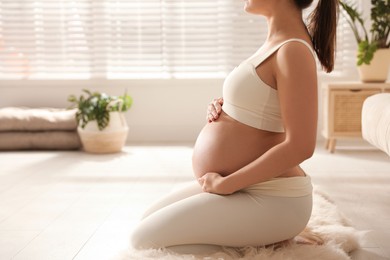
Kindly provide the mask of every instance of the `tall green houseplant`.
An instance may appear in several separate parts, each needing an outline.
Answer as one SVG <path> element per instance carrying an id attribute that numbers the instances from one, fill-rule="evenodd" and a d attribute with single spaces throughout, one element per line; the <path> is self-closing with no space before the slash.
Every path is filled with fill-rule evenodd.
<path id="1" fill-rule="evenodd" d="M 385 49 L 390 47 L 390 42 L 389 38 L 390 30 L 390 0 L 371 0 L 371 11 L 370 15 L 371 23 L 371 27 L 369 33 L 365 26 L 363 16 L 357 9 L 355 5 L 347 3 L 346 1 L 340 1 L 340 4 L 344 12 L 343 12 L 353 32 L 358 45 L 357 64 L 359 66 L 363 64 L 370 64 L 377 49 Z"/>

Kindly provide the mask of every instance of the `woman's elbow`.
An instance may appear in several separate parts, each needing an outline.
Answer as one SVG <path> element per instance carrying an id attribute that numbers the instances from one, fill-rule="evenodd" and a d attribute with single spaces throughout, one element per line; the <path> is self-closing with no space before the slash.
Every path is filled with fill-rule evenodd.
<path id="1" fill-rule="evenodd" d="M 312 157 L 314 153 L 315 149 L 315 145 L 310 145 L 306 146 L 303 150 L 302 154 L 303 156 L 303 160 L 306 160 Z"/>
<path id="2" fill-rule="evenodd" d="M 314 153 L 316 145 L 316 142 L 312 140 L 303 140 L 305 141 L 300 141 L 290 142 L 290 144 L 291 150 L 298 163 L 298 164 L 312 157 Z"/>

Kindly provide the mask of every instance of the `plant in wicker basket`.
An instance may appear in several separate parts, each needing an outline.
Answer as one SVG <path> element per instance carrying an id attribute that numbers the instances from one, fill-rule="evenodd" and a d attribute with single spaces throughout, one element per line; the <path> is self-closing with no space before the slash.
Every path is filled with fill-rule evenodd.
<path id="1" fill-rule="evenodd" d="M 357 56 L 357 65 L 361 80 L 365 82 L 385 82 L 387 78 L 390 65 L 390 43 L 389 39 L 390 33 L 390 0 L 371 0 L 370 25 L 369 31 L 365 26 L 365 22 L 361 13 L 357 10 L 356 5 L 347 3 L 348 0 L 340 0 L 340 5 L 343 11 L 343 13 L 353 32 L 358 45 Z"/>
<path id="2" fill-rule="evenodd" d="M 111 96 L 104 93 L 94 92 L 93 94 L 91 91 L 84 89 L 83 92 L 87 93 L 87 97 L 81 96 L 77 98 L 75 95 L 70 95 L 68 99 L 69 102 L 73 103 L 73 107 L 77 107 L 78 109 L 76 116 L 77 121 L 79 125 L 83 128 L 91 121 L 96 120 L 99 129 L 102 130 L 108 125 L 110 118 L 110 113 L 115 111 L 122 112 L 129 110 L 133 102 L 131 97 L 125 93 L 123 96 Z"/>
<path id="3" fill-rule="evenodd" d="M 83 92 L 88 95 L 84 96 L 83 94 L 78 97 L 71 95 L 68 97 L 68 101 L 72 103 L 72 107 L 77 107 L 76 118 L 79 126 L 78 128 L 78 132 L 85 151 L 93 153 L 108 153 L 119 152 L 124 145 L 127 138 L 128 128 L 123 112 L 129 110 L 132 105 L 132 98 L 127 94 L 120 96 L 111 96 L 104 93 L 94 92 L 84 89 Z"/>
<path id="4" fill-rule="evenodd" d="M 349 24 L 353 32 L 358 45 L 357 65 L 359 66 L 363 64 L 370 64 L 376 50 L 383 48 L 385 49 L 390 48 L 389 34 L 390 35 L 390 0 L 371 0 L 371 5 L 372 5 L 370 18 L 372 23 L 370 28 L 371 36 L 370 38 L 368 32 L 364 24 L 364 19 L 355 6 L 345 1 L 339 1 Z"/>

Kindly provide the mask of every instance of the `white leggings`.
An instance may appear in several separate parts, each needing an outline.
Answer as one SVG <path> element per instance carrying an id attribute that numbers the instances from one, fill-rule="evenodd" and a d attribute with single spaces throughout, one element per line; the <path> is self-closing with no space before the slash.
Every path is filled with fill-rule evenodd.
<path id="1" fill-rule="evenodd" d="M 271 244 L 292 238 L 301 232 L 305 227 L 310 217 L 312 208 L 312 189 L 310 177 L 304 177 L 276 178 L 271 181 L 257 184 L 230 195 L 224 196 L 202 192 L 200 185 L 196 181 L 173 192 L 155 203 L 145 214 L 142 220 L 135 229 L 131 237 L 131 243 L 133 247 L 138 249 L 161 248 L 168 248 L 180 252 L 193 253 L 202 252 L 202 247 L 206 249 L 211 245 L 237 247 L 250 246 L 259 246 Z"/>

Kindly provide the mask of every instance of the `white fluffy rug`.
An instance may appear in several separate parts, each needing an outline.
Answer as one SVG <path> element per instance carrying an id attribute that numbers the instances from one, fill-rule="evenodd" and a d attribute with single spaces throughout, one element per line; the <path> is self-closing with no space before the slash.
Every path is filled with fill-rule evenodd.
<path id="1" fill-rule="evenodd" d="M 117 259 L 126 260 L 140 259 L 145 260 L 160 259 L 167 260 L 230 260 L 242 259 L 265 260 L 306 260 L 313 259 L 330 260 L 339 259 L 337 260 L 351 259 L 348 253 L 359 247 L 359 232 L 349 225 L 347 221 L 338 210 L 335 204 L 324 194 L 315 189 L 313 199 L 313 209 L 312 216 L 305 231 L 291 241 L 271 247 L 250 247 L 238 249 L 236 248 L 224 248 L 223 251 L 206 256 L 204 255 L 180 255 L 164 250 L 151 250 L 139 251 L 131 249 L 123 254 Z"/>

